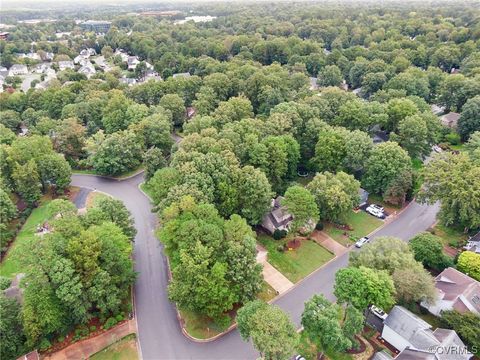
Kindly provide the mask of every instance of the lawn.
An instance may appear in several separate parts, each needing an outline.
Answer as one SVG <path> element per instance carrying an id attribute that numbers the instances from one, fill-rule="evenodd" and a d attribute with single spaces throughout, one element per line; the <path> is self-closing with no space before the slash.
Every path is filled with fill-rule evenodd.
<path id="1" fill-rule="evenodd" d="M 447 227 L 440 224 L 437 224 L 433 229 L 434 234 L 442 239 L 442 243 L 446 246 L 450 246 L 456 248 L 463 246 L 466 242 L 469 236 L 459 229 L 451 227 Z"/>
<path id="2" fill-rule="evenodd" d="M 221 327 L 217 324 L 210 318 L 206 316 L 196 314 L 192 312 L 184 310 L 180 310 L 181 317 L 184 321 L 184 326 L 188 334 L 198 339 L 207 339 L 219 334 L 227 329 L 231 324 L 225 327 Z M 233 324 L 233 318 L 232 321 Z"/>
<path id="3" fill-rule="evenodd" d="M 99 352 L 90 357 L 91 360 L 139 360 L 135 334 L 131 334 L 133 335 L 129 335 Z"/>
<path id="4" fill-rule="evenodd" d="M 43 223 L 48 219 L 47 206 L 50 200 L 44 200 L 39 207 L 35 208 L 17 235 L 16 239 L 13 242 L 6 256 L 0 264 L 0 275 L 5 277 L 12 278 L 17 274 L 22 272 L 22 266 L 21 261 L 28 245 L 30 243 L 37 240 L 37 236 L 34 235 L 38 225 Z"/>
<path id="5" fill-rule="evenodd" d="M 344 230 L 334 227 L 333 224 L 327 223 L 325 226 L 324 231 L 331 237 L 338 242 L 346 246 L 350 246 L 353 242 L 360 238 L 369 234 L 383 224 L 383 222 L 371 215 L 370 215 L 363 211 L 356 212 L 352 211 L 347 217 L 346 222 L 353 230 L 349 231 Z M 345 231 L 348 235 L 346 236 L 344 235 Z M 352 237 L 352 240 L 349 238 Z"/>
<path id="6" fill-rule="evenodd" d="M 258 236 L 258 241 L 268 250 L 268 262 L 272 265 L 291 281 L 295 283 L 302 279 L 334 257 L 334 255 L 324 248 L 313 241 L 303 240 L 301 246 L 297 249 L 283 252 L 278 250 L 281 246 L 289 241 L 288 237 L 278 241 L 267 235 L 263 234 Z"/>
<path id="7" fill-rule="evenodd" d="M 91 191 L 87 196 L 86 203 L 86 207 L 87 209 L 92 207 L 98 199 L 105 198 L 109 196 L 104 193 L 97 191 Z"/>
<path id="8" fill-rule="evenodd" d="M 152 198 L 151 194 L 151 190 L 150 188 L 147 184 L 147 183 L 144 182 L 140 184 L 140 188 L 151 200 Z"/>
<path id="9" fill-rule="evenodd" d="M 267 283 L 268 282 L 263 281 L 261 291 L 257 294 L 257 298 L 265 302 L 268 302 L 274 298 L 278 295 L 276 290 Z"/>

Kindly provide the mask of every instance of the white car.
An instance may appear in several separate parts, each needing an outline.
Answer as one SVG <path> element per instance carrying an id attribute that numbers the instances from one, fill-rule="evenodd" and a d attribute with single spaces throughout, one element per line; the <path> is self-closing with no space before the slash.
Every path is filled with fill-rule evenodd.
<path id="1" fill-rule="evenodd" d="M 370 309 L 372 313 L 376 314 L 375 315 L 383 320 L 385 320 L 387 318 L 388 314 L 386 313 L 381 309 L 373 305 L 371 305 Z"/>
<path id="2" fill-rule="evenodd" d="M 364 244 L 368 243 L 371 240 L 367 237 L 363 237 L 359 239 L 355 244 L 355 245 L 357 248 L 361 248 Z"/>
<path id="3" fill-rule="evenodd" d="M 380 206 L 375 204 L 372 204 L 368 206 L 365 211 L 370 214 L 378 218 L 385 219 L 384 208 Z"/>

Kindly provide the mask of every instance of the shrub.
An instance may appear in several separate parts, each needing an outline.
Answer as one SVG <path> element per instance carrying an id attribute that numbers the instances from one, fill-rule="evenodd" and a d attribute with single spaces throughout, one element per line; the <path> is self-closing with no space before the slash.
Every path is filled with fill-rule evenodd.
<path id="1" fill-rule="evenodd" d="M 231 322 L 231 318 L 227 315 L 223 315 L 215 319 L 215 321 L 219 328 L 222 330 L 226 329 L 230 324 Z"/>
<path id="2" fill-rule="evenodd" d="M 318 222 L 315 227 L 316 230 L 321 231 L 324 229 L 324 224 L 322 222 Z"/>
<path id="3" fill-rule="evenodd" d="M 273 238 L 276 240 L 279 240 L 283 238 L 287 235 L 287 231 L 286 230 L 282 230 L 276 229 L 273 234 Z"/>
<path id="4" fill-rule="evenodd" d="M 51 347 L 51 344 L 49 340 L 45 338 L 43 338 L 40 343 L 39 346 L 39 350 L 43 351 L 49 349 L 47 348 Z"/>
<path id="5" fill-rule="evenodd" d="M 91 326 L 90 327 L 90 332 L 95 332 L 97 329 L 98 328 L 94 325 L 93 325 Z"/>
<path id="6" fill-rule="evenodd" d="M 5 277 L 1 276 L 0 277 L 0 290 L 2 291 L 6 289 L 10 286 L 11 282 L 11 280 Z"/>
<path id="7" fill-rule="evenodd" d="M 278 253 L 279 252 L 283 252 L 284 250 L 284 246 L 283 245 L 279 245 L 277 248 Z"/>
<path id="8" fill-rule="evenodd" d="M 119 313 L 121 314 L 116 315 L 115 318 L 117 321 L 118 322 L 120 322 L 124 320 L 126 318 L 122 315 L 124 314 Z"/>
<path id="9" fill-rule="evenodd" d="M 456 145 L 460 144 L 460 135 L 456 133 L 452 132 L 445 136 L 445 139 L 452 145 Z"/>
<path id="10" fill-rule="evenodd" d="M 115 326 L 118 322 L 114 317 L 109 317 L 111 318 L 108 318 L 103 326 L 104 329 L 107 330 Z"/>

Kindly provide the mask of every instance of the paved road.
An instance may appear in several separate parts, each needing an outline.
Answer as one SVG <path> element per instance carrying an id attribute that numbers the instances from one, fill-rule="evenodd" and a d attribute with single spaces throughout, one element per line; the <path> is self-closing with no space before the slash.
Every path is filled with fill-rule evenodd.
<path id="1" fill-rule="evenodd" d="M 166 289 L 168 281 L 166 260 L 163 254 L 162 246 L 153 234 L 156 224 L 156 215 L 150 212 L 151 207 L 149 201 L 137 187 L 143 180 L 143 173 L 123 181 L 119 181 L 86 175 L 72 175 L 72 185 L 100 190 L 122 200 L 133 215 L 138 232 L 135 241 L 134 257 L 136 270 L 139 274 L 135 287 L 135 303 L 139 332 L 139 340 L 143 359 L 255 359 L 258 355 L 251 345 L 242 341 L 237 331 L 233 331 L 214 342 L 208 343 L 196 343 L 189 340 L 182 334 L 176 316 L 174 305 L 168 301 Z M 291 315 L 293 319 L 298 325 L 304 302 L 316 293 L 323 293 L 333 300 L 332 290 L 334 275 L 338 269 L 347 265 L 348 252 L 313 274 L 278 300 L 276 303 Z M 393 235 L 407 240 L 417 233 L 426 229 L 433 224 L 439 206 L 426 206 L 413 203 L 397 219 L 380 230 L 374 236 Z"/>

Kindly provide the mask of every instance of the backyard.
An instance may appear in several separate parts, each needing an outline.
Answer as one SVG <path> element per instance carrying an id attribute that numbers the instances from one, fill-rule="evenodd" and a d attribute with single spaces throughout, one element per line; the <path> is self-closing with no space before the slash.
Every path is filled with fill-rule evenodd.
<path id="1" fill-rule="evenodd" d="M 133 333 L 132 335 L 129 335 L 99 352 L 90 357 L 91 360 L 139 360 L 137 348 L 136 337 Z"/>
<path id="2" fill-rule="evenodd" d="M 301 240 L 301 245 L 295 249 L 284 251 L 280 249 L 291 240 L 289 237 L 279 240 L 275 240 L 271 237 L 265 234 L 259 234 L 258 239 L 259 243 L 263 245 L 268 250 L 268 262 L 272 265 L 291 281 L 295 283 L 302 279 L 334 257 L 334 255 L 326 249 L 313 241 L 305 240 Z"/>
<path id="3" fill-rule="evenodd" d="M 354 243 L 358 239 L 369 234 L 383 224 L 382 221 L 363 211 L 355 212 L 353 211 L 347 216 L 346 223 L 351 230 L 340 229 L 336 227 L 331 223 L 326 223 L 324 229 L 327 234 L 336 241 L 347 247 Z"/>
<path id="4" fill-rule="evenodd" d="M 35 234 L 38 225 L 44 223 L 48 218 L 47 206 L 50 201 L 48 197 L 44 197 L 41 202 L 40 206 L 34 209 L 17 235 L 5 257 L 0 264 L 0 275 L 8 278 L 12 278 L 17 274 L 22 272 L 22 265 L 21 261 L 25 254 L 25 250 L 29 243 L 36 240 Z"/>

